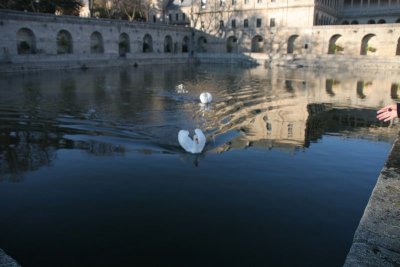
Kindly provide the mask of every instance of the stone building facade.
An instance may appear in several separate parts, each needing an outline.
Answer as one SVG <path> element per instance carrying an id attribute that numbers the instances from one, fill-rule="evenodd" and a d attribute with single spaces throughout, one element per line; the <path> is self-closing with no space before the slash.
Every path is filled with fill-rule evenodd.
<path id="1" fill-rule="evenodd" d="M 107 61 L 113 59 L 124 60 L 146 58 L 151 62 L 151 58 L 188 59 L 191 48 L 191 40 L 192 34 L 189 28 L 174 27 L 169 25 L 122 21 L 99 19 L 95 19 L 21 12 L 5 10 L 0 10 L 0 62 L 23 63 L 46 61 L 52 61 L 101 60 Z"/>
<path id="2" fill-rule="evenodd" d="M 167 7 L 170 24 L 183 25 L 189 25 L 204 34 L 195 41 L 200 50 L 209 52 L 254 53 L 263 53 L 273 57 L 285 55 L 333 55 L 394 57 L 400 55 L 400 2 L 396 0 L 319 0 L 315 1 L 307 0 L 174 0 Z"/>

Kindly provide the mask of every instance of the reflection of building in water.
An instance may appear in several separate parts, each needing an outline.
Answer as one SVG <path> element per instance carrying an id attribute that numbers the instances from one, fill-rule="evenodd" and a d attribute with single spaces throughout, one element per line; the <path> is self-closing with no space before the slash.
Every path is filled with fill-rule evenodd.
<path id="1" fill-rule="evenodd" d="M 254 146 L 266 148 L 281 147 L 292 149 L 309 146 L 310 141 L 317 140 L 325 133 L 333 132 L 356 138 L 369 138 L 382 140 L 390 142 L 396 131 L 394 128 L 380 127 L 384 124 L 376 120 L 376 110 L 380 107 L 391 102 L 397 89 L 393 85 L 393 81 L 381 80 L 376 80 L 371 76 L 368 80 L 363 77 L 355 78 L 342 77 L 342 79 L 335 77 L 315 77 L 309 81 L 307 75 L 290 74 L 286 75 L 281 73 L 272 75 L 277 78 L 272 81 L 272 96 L 263 102 L 246 106 L 234 112 L 232 121 L 239 122 L 231 128 L 239 129 L 242 134 L 220 150 L 250 146 Z"/>
<path id="2" fill-rule="evenodd" d="M 1 156 L 0 161 L 1 174 L 14 169 L 23 171 L 34 167 L 25 167 L 27 163 L 37 166 L 49 164 L 55 156 L 55 150 L 59 148 L 75 148 L 84 150 L 94 155 L 110 155 L 114 153 L 123 153 L 124 148 L 101 141 L 92 142 L 94 134 L 108 135 L 135 140 L 139 138 L 153 141 L 158 145 L 176 145 L 175 133 L 182 127 L 191 127 L 197 123 L 212 135 L 219 136 L 239 130 L 241 134 L 237 137 L 230 136 L 227 147 L 243 147 L 247 146 L 296 148 L 308 146 L 310 141 L 318 139 L 325 132 L 338 131 L 355 136 L 375 131 L 383 140 L 390 135 L 387 128 L 376 127 L 375 110 L 398 99 L 399 74 L 375 73 L 319 73 L 304 69 L 290 70 L 260 68 L 227 70 L 208 66 L 203 69 L 190 71 L 186 69 L 160 68 L 155 72 L 148 68 L 125 69 L 116 71 L 98 70 L 88 70 L 84 72 L 56 73 L 50 76 L 43 73 L 0 79 L 0 100 L 16 107 L 23 107 L 24 111 L 14 117 L 14 123 L 25 116 L 37 119 L 38 128 L 22 128 L 20 124 L 10 125 L 10 110 L 0 113 Z M 215 99 L 210 110 L 201 110 L 198 104 L 198 94 L 209 89 L 215 92 Z M 67 140 L 60 133 L 69 134 L 69 140 L 76 134 L 89 137 L 84 142 Z M 175 86 L 182 82 L 190 92 L 184 95 L 176 93 Z M 17 149 L 20 156 L 12 158 L 13 150 Z M 13 143 L 13 135 L 23 136 Z M 13 160 L 28 155 L 27 159 Z M 31 151 L 27 144 L 36 148 Z M 348 122 L 349 128 L 342 127 Z M 7 116 L 3 124 L 2 116 Z"/>

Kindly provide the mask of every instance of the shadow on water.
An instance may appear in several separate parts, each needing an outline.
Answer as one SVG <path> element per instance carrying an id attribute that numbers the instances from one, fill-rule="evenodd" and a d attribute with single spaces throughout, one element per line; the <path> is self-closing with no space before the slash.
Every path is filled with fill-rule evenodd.
<path id="1" fill-rule="evenodd" d="M 394 131 L 375 119 L 375 110 L 381 106 L 391 102 L 393 97 L 397 97 L 396 83 L 382 80 L 386 74 L 377 74 L 374 81 L 364 82 L 363 77 L 347 77 L 343 75 L 320 74 L 301 70 L 296 71 L 253 69 L 211 68 L 201 67 L 166 69 L 156 72 L 150 68 L 101 70 L 80 72 L 54 73 L 49 77 L 44 74 L 24 74 L 20 79 L 10 74 L 1 79 L 0 100 L 1 147 L 0 170 L 1 176 L 13 181 L 21 180 L 24 172 L 34 170 L 43 165 L 49 165 L 57 158 L 56 151 L 60 149 L 79 149 L 96 156 L 108 156 L 133 151 L 147 155 L 163 153 L 180 154 L 184 161 L 197 165 L 207 153 L 219 153 L 235 148 L 243 148 L 253 146 L 269 149 L 280 147 L 287 149 L 305 148 L 326 134 L 352 135 L 392 142 Z M 177 142 L 177 132 L 181 129 L 192 130 L 197 127 L 202 128 L 207 137 L 207 144 L 202 155 L 186 155 Z M 206 105 L 200 104 L 198 97 L 203 90 L 213 93 L 213 103 Z"/>

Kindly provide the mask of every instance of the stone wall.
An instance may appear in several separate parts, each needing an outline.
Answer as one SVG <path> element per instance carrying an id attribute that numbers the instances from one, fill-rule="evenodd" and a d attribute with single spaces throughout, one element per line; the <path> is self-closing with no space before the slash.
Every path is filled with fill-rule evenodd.
<path id="1" fill-rule="evenodd" d="M 40 61 L 51 58 L 55 60 L 65 61 L 82 59 L 105 60 L 124 58 L 132 59 L 143 54 L 151 54 L 151 56 L 165 54 L 165 57 L 180 58 L 188 59 L 192 50 L 192 33 L 189 28 L 181 27 L 174 27 L 161 24 L 151 24 L 136 22 L 84 18 L 19 12 L 4 10 L 0 10 L 0 62 L 5 63 Z"/>
<path id="2" fill-rule="evenodd" d="M 400 23 L 388 24 L 339 25 L 304 27 L 263 27 L 255 29 L 228 31 L 221 35 L 208 33 L 181 26 L 172 26 L 159 24 L 73 17 L 0 10 L 0 68 L 7 71 L 50 68 L 67 68 L 167 63 L 184 63 L 198 61 L 203 62 L 222 63 L 253 62 L 283 65 L 293 64 L 297 65 L 323 67 L 357 66 L 363 68 L 386 66 L 400 70 Z"/>

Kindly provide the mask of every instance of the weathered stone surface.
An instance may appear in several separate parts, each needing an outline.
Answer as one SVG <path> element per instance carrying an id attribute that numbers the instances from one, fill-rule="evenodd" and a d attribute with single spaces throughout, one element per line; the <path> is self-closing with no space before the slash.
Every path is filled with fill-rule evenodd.
<path id="1" fill-rule="evenodd" d="M 0 250 L 0 267 L 20 267 L 20 265 L 13 259 L 9 256 L 1 249 Z"/>
<path id="2" fill-rule="evenodd" d="M 353 244 L 348 255 L 344 266 L 400 266 L 400 141 L 398 138 L 394 144 L 385 166 L 382 170 L 359 225 L 354 236 Z"/>

